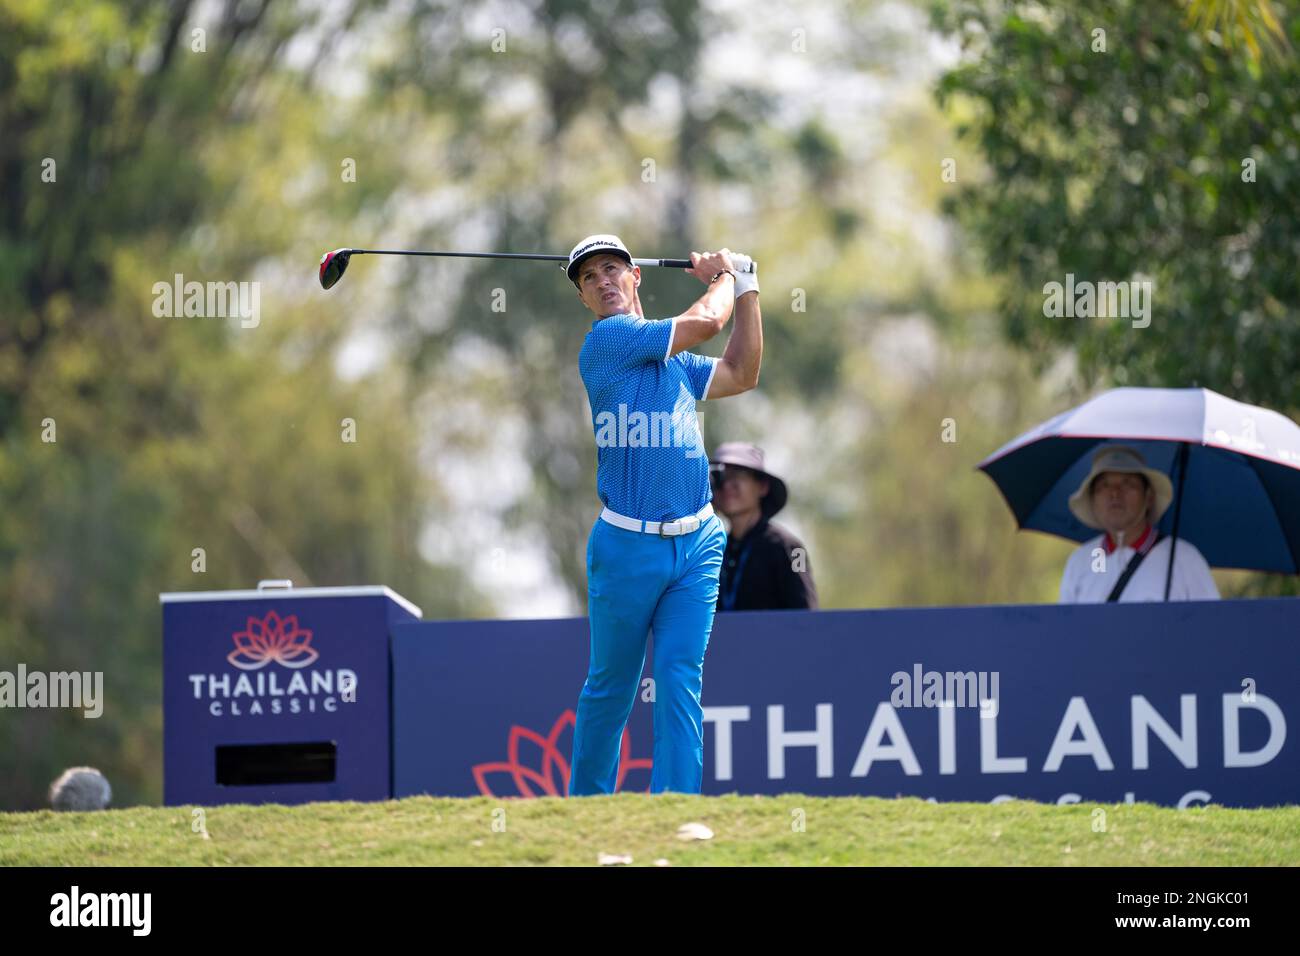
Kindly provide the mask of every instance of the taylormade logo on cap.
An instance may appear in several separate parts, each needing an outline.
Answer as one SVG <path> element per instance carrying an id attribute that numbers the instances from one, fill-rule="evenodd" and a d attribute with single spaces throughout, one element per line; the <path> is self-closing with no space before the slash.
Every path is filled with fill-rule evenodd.
<path id="1" fill-rule="evenodd" d="M 593 255 L 601 253 L 611 253 L 619 255 L 631 264 L 632 258 L 626 247 L 617 236 L 610 234 L 597 234 L 585 238 L 576 245 L 571 252 L 566 267 L 566 273 L 572 281 L 575 277 L 576 270 L 581 261 Z"/>

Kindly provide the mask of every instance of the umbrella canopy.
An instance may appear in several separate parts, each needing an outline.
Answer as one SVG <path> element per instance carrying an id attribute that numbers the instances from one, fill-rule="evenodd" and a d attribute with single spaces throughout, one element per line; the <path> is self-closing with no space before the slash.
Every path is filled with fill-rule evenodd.
<path id="1" fill-rule="evenodd" d="M 1235 401 L 1207 389 L 1116 388 L 1027 431 L 978 465 L 996 483 L 1021 528 L 1038 530 L 1081 542 L 1099 533 L 1076 520 L 1066 502 L 1090 470 L 1091 453 L 1102 443 L 1121 443 L 1138 449 L 1151 467 L 1171 475 L 1176 498 L 1158 525 L 1163 534 L 1174 533 L 1196 545 L 1211 566 L 1297 573 L 1300 550 L 1300 427 L 1279 413 Z M 1180 474 L 1179 461 L 1186 461 L 1185 473 Z"/>

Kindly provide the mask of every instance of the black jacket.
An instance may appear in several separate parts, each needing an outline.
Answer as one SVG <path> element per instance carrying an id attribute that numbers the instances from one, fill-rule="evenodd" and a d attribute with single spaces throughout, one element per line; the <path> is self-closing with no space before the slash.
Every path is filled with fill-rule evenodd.
<path id="1" fill-rule="evenodd" d="M 798 538 L 781 526 L 762 518 L 739 542 L 729 536 L 721 570 L 717 611 L 808 608 L 817 609 L 818 601 L 806 548 Z"/>

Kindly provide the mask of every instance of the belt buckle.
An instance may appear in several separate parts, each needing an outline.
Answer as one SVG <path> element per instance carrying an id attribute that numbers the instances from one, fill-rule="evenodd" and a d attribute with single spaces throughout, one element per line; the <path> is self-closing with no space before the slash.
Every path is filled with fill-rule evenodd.
<path id="1" fill-rule="evenodd" d="M 669 522 L 661 522 L 658 535 L 662 537 L 679 536 L 697 531 L 702 524 L 698 516 L 692 515 Z M 670 524 L 675 530 L 664 533 Z"/>

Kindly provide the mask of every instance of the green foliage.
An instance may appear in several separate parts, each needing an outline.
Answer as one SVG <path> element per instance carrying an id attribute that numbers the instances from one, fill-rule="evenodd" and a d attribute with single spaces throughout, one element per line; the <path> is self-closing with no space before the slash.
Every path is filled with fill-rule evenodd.
<path id="1" fill-rule="evenodd" d="M 989 264 L 1010 279 L 1002 309 L 1009 337 L 1046 361 L 1060 344 L 1075 347 L 1088 379 L 1135 385 L 1203 386 L 1290 413 L 1300 410 L 1300 382 L 1291 372 L 1291 357 L 1300 345 L 1300 287 L 1295 266 L 1300 236 L 1300 79 L 1295 58 L 1262 68 L 1241 51 L 1225 51 L 1214 37 L 1188 30 L 1174 3 L 1089 1 L 1051 6 L 1015 2 L 996 8 L 976 2 L 944 3 L 937 8 L 937 23 L 960 39 L 968 57 L 938 84 L 939 100 L 969 117 L 962 130 L 978 145 L 986 170 L 980 181 L 968 181 L 951 207 L 986 252 Z M 1092 281 L 1154 280 L 1154 306 L 1150 328 L 1137 329 L 1123 319 L 1048 319 L 1043 314 L 1044 286 L 1069 274 Z M 1094 51 L 1097 29 L 1105 30 L 1105 52 Z"/>
<path id="2" fill-rule="evenodd" d="M 1271 55 L 1280 58 L 1291 52 L 1292 48 L 1270 0 L 1189 0 L 1187 7 L 1188 20 L 1204 33 L 1215 32 L 1230 44 L 1235 38 L 1244 43 L 1250 55 L 1258 61 L 1266 50 Z"/>

